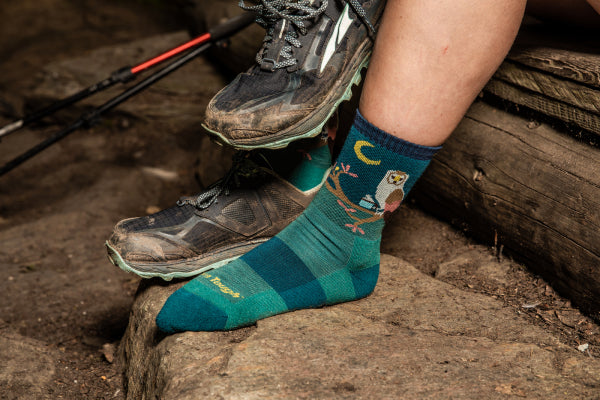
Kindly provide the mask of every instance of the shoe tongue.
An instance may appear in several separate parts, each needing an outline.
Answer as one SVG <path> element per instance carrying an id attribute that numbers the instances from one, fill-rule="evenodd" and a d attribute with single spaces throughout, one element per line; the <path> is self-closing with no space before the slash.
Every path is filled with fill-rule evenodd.
<path id="1" fill-rule="evenodd" d="M 263 55 L 262 62 L 260 66 L 262 70 L 269 71 L 275 71 L 274 67 L 276 63 L 279 63 L 285 60 L 281 54 L 283 47 L 288 46 L 285 36 L 290 29 L 294 29 L 293 25 L 290 21 L 283 19 L 279 19 L 276 23 L 273 29 L 272 38 L 270 42 L 266 46 Z"/>
<path id="2" fill-rule="evenodd" d="M 281 55 L 284 47 L 291 46 L 291 54 L 297 51 L 303 51 L 291 45 L 286 40 L 286 35 L 296 33 L 293 36 L 300 38 L 302 35 L 301 31 L 306 32 L 304 29 L 310 29 L 316 22 L 319 18 L 320 13 L 311 18 L 302 19 L 310 14 L 303 10 L 299 10 L 295 7 L 290 5 L 299 2 L 286 2 L 285 11 L 290 12 L 289 18 L 293 19 L 298 16 L 298 24 L 304 28 L 299 28 L 296 23 L 284 18 L 278 19 L 273 27 L 270 43 L 265 45 L 260 67 L 263 71 L 275 71 L 274 64 L 283 62 L 287 59 Z M 307 4 L 302 4 L 302 6 L 309 6 L 315 10 L 319 8 L 324 0 L 312 0 Z"/>

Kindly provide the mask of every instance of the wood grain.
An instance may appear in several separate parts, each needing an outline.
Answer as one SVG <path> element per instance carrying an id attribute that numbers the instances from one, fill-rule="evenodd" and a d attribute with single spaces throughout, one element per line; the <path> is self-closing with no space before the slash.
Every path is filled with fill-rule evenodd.
<path id="1" fill-rule="evenodd" d="M 486 86 L 485 91 L 517 105 L 526 107 L 544 116 L 555 118 L 568 124 L 572 124 L 590 133 L 592 137 L 600 139 L 600 114 L 596 113 L 588 112 L 571 104 L 560 101 L 550 99 L 546 96 L 538 92 L 534 92 L 501 80 L 492 79 Z M 573 132 L 565 130 L 565 134 L 573 134 Z"/>
<path id="2" fill-rule="evenodd" d="M 484 91 L 519 106 L 523 106 L 543 116 L 547 116 L 564 122 L 569 126 L 573 126 L 571 135 L 579 129 L 592 133 L 592 137 L 600 139 L 600 44 L 574 36 L 567 38 L 524 31 L 520 34 L 513 48 L 485 88 Z"/>
<path id="3" fill-rule="evenodd" d="M 600 46 L 583 51 L 570 50 L 553 47 L 549 47 L 542 44 L 525 47 L 517 46 L 507 57 L 508 60 L 566 79 L 583 84 L 595 87 L 600 89 Z"/>

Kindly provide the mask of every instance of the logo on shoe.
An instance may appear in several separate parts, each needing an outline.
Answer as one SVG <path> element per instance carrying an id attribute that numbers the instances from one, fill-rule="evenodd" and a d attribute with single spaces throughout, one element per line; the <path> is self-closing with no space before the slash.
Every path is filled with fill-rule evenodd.
<path id="1" fill-rule="evenodd" d="M 333 55 L 335 54 L 337 47 L 341 42 L 354 20 L 350 18 L 349 11 L 349 5 L 347 2 L 343 11 L 339 20 L 338 20 L 330 38 L 326 46 L 323 58 L 321 64 L 320 69 L 320 73 L 322 73 Z"/>

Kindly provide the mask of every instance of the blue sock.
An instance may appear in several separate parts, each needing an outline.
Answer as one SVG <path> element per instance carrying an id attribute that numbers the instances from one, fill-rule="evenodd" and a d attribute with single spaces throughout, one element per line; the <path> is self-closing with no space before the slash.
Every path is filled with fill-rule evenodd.
<path id="1" fill-rule="evenodd" d="M 373 291 L 379 275 L 379 252 L 384 213 L 393 211 L 399 206 L 438 149 L 409 143 L 381 131 L 358 114 L 336 163 L 312 203 L 295 221 L 270 240 L 229 264 L 198 276 L 170 296 L 157 317 L 157 325 L 163 332 L 228 330 L 250 325 L 263 318 L 293 310 L 328 305 L 363 298 Z"/>

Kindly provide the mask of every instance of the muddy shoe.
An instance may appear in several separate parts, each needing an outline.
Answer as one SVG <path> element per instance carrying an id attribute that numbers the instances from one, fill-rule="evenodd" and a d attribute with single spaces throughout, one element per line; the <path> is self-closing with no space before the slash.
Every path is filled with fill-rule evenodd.
<path id="1" fill-rule="evenodd" d="M 235 80 L 216 95 L 207 106 L 204 127 L 219 140 L 238 149 L 271 148 L 281 148 L 298 139 L 316 136 L 341 102 L 350 99 L 352 85 L 360 82 L 362 69 L 367 66 L 378 21 L 383 11 L 385 0 L 303 0 L 299 1 L 283 0 L 262 0 L 262 4 L 244 8 L 256 11 L 260 16 L 257 21 L 267 29 L 263 46 L 257 55 L 257 64 L 247 72 L 237 76 Z"/>
<path id="2" fill-rule="evenodd" d="M 232 168 L 224 178 L 197 196 L 181 199 L 176 206 L 145 217 L 127 219 L 119 222 L 107 243 L 109 257 L 115 265 L 128 272 L 132 272 L 144 278 L 159 277 L 168 280 L 196 275 L 208 270 L 217 268 L 244 254 L 259 244 L 268 240 L 295 219 L 308 205 L 318 188 L 304 193 L 269 170 L 258 166 L 248 159 L 237 158 Z"/>

